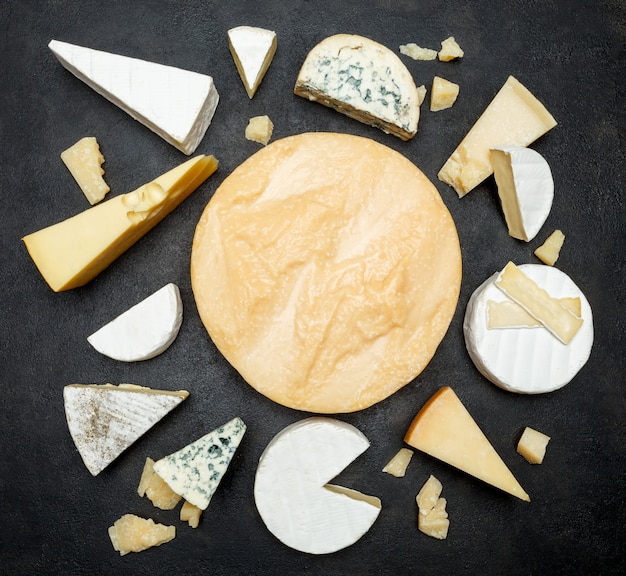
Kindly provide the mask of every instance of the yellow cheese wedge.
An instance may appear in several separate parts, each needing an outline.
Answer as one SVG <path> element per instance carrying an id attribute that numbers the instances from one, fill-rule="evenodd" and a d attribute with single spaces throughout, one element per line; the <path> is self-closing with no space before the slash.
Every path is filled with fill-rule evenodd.
<path id="1" fill-rule="evenodd" d="M 532 327 L 539 327 L 543 325 L 513 300 L 507 300 L 499 301 L 487 300 L 487 306 L 488 328 L 492 329 L 501 328 Z M 558 299 L 560 303 L 578 317 L 581 317 L 582 311 L 581 301 L 579 297 L 565 297 Z"/>
<path id="2" fill-rule="evenodd" d="M 159 222 L 186 198 L 217 169 L 218 161 L 212 156 L 201 155 L 191 159 L 132 192 L 112 198 L 66 220 L 33 233 L 23 238 L 29 253 L 43 277 L 55 293 L 84 285 L 96 276 Z"/>
<path id="3" fill-rule="evenodd" d="M 346 134 L 310 133 L 275 140 L 240 165 L 218 188 L 199 221 L 193 243 L 191 266 L 192 287 L 200 316 L 216 346 L 250 385 L 276 402 L 297 409 L 327 414 L 361 410 L 383 399 L 411 381 L 426 367 L 446 332 L 457 304 L 461 278 L 461 253 L 455 225 L 436 188 L 417 167 L 401 154 L 372 140 Z"/>
<path id="4" fill-rule="evenodd" d="M 561 304 L 558 299 L 552 297 L 510 261 L 495 281 L 495 285 L 536 319 L 555 336 L 565 344 L 569 344 L 583 324 L 583 320 L 570 311 L 567 307 Z"/>
<path id="5" fill-rule="evenodd" d="M 464 196 L 493 173 L 490 157 L 490 149 L 506 146 L 527 146 L 555 126 L 557 122 L 538 99 L 514 77 L 510 76 L 498 93 L 441 169 L 437 177 L 455 189 L 459 197 Z"/>
<path id="6" fill-rule="evenodd" d="M 523 489 L 497 453 L 451 387 L 445 387 L 436 392 L 415 417 L 406 434 L 404 440 L 407 444 L 451 465 L 525 501 L 530 501 L 529 496 Z"/>

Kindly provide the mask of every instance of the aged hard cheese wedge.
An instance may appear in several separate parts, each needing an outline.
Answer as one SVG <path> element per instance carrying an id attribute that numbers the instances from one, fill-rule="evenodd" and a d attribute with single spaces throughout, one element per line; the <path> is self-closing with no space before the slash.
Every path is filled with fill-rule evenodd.
<path id="1" fill-rule="evenodd" d="M 490 149 L 508 146 L 527 146 L 556 125 L 556 121 L 536 97 L 514 77 L 510 76 L 498 93 L 441 169 L 438 175 L 439 179 L 453 187 L 461 198 L 492 174 L 493 170 L 490 159 Z"/>
<path id="2" fill-rule="evenodd" d="M 263 521 L 272 534 L 285 544 L 297 550 L 313 554 L 325 554 L 337 551 L 353 544 L 365 534 L 376 520 L 381 510 L 380 500 L 343 487 L 327 484 L 369 447 L 368 439 L 358 430 L 349 424 L 329 418 L 313 417 L 296 422 L 284 429 L 273 438 L 261 456 L 255 477 L 254 492 L 255 503 Z"/>
<path id="3" fill-rule="evenodd" d="M 274 56 L 277 47 L 276 32 L 261 28 L 248 26 L 241 26 L 228 30 L 229 47 L 238 71 L 249 98 L 253 98 Z"/>
<path id="4" fill-rule="evenodd" d="M 64 67 L 94 90 L 187 155 L 193 153 L 204 136 L 216 109 L 219 99 L 212 77 L 202 74 L 156 63 L 92 49 L 63 42 L 52 40 L 49 47 Z"/>
<path id="5" fill-rule="evenodd" d="M 238 417 L 230 421 L 174 453 L 167 456 L 154 463 L 153 469 L 170 487 L 173 491 L 195 506 L 203 510 L 207 508 L 241 441 L 246 429 L 244 422 Z"/>
<path id="6" fill-rule="evenodd" d="M 451 465 L 525 501 L 530 501 L 528 494 L 524 491 L 485 436 L 451 387 L 444 387 L 434 394 L 415 417 L 408 430 L 404 439 L 407 444 Z"/>
<path id="7" fill-rule="evenodd" d="M 126 311 L 105 325 L 87 338 L 88 342 L 101 353 L 113 359 L 128 362 L 146 360 L 154 357 L 165 351 L 173 342 L 178 334 L 183 318 L 182 302 L 178 287 L 174 284 L 170 283 Z"/>
<path id="8" fill-rule="evenodd" d="M 554 185 L 550 168 L 545 159 L 537 152 L 531 149 L 523 147 L 505 147 L 491 150 L 490 157 L 501 203 L 510 236 L 527 242 L 533 239 L 539 231 L 550 213 L 554 195 Z"/>
<path id="9" fill-rule="evenodd" d="M 476 289 L 468 302 L 463 327 L 466 347 L 472 360 L 480 372 L 490 381 L 500 387 L 511 392 L 536 394 L 557 390 L 571 381 L 589 358 L 594 338 L 593 320 L 590 305 L 582 292 L 566 274 L 552 267 L 536 264 L 519 265 L 522 272 L 583 320 L 583 324 L 575 338 L 567 346 L 563 344 L 542 326 L 525 326 L 509 313 L 497 319 L 502 326 L 489 327 L 492 320 L 489 310 L 490 306 L 506 304 L 523 311 L 527 319 L 530 315 L 504 294 L 494 283 L 499 273 L 494 274 Z"/>
<path id="10" fill-rule="evenodd" d="M 70 433 L 85 465 L 94 477 L 99 473 L 140 437 L 189 396 L 187 391 L 172 391 L 158 390 L 127 384 L 116 386 L 110 384 L 94 385 L 73 384 L 65 387 L 63 393 L 66 417 Z"/>
<path id="11" fill-rule="evenodd" d="M 294 90 L 295 94 L 323 104 L 366 124 L 379 128 L 404 140 L 412 138 L 417 131 L 419 116 L 419 107 L 417 90 L 410 72 L 395 53 L 382 45 L 362 36 L 339 34 L 327 38 L 314 47 L 307 56 L 298 75 Z"/>
<path id="12" fill-rule="evenodd" d="M 33 233 L 23 238 L 29 253 L 43 277 L 55 292 L 71 289 L 84 285 L 96 276 L 159 222 L 186 198 L 217 169 L 217 160 L 212 156 L 200 155 L 182 164 L 132 192 L 112 198 L 66 220 Z"/>
<path id="13" fill-rule="evenodd" d="M 363 409 L 389 396 L 418 375 L 425 368 L 445 334 L 457 304 L 461 277 L 460 247 L 454 223 L 439 194 L 423 173 L 402 155 L 371 140 L 343 134 L 313 133 L 276 140 L 252 156 L 225 179 L 210 201 L 197 226 L 192 248 L 191 279 L 199 314 L 216 346 L 251 386 L 278 403 L 301 410 L 322 413 L 341 413 Z"/>
<path id="14" fill-rule="evenodd" d="M 76 181 L 92 206 L 101 201 L 110 189 L 102 177 L 104 171 L 100 166 L 105 161 L 95 137 L 84 137 L 73 145 L 61 153 L 61 158 L 64 163 Z"/>

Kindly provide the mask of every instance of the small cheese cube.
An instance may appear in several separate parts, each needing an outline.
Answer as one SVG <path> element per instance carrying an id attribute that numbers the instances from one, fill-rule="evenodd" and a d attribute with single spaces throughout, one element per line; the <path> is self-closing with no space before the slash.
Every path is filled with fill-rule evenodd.
<path id="1" fill-rule="evenodd" d="M 441 539 L 446 539 L 449 527 L 449 521 L 446 506 L 447 502 L 445 498 L 439 498 L 433 509 L 428 514 L 424 515 L 420 513 L 418 516 L 418 529 L 425 534 L 434 538 Z"/>
<path id="2" fill-rule="evenodd" d="M 442 490 L 442 484 L 437 478 L 431 475 L 416 496 L 416 501 L 420 515 L 427 515 L 436 505 Z"/>
<path id="3" fill-rule="evenodd" d="M 436 50 L 425 48 L 420 47 L 414 43 L 409 43 L 404 45 L 400 45 L 399 48 L 401 54 L 408 56 L 415 60 L 420 60 L 424 61 L 433 60 L 437 59 L 438 53 Z"/>
<path id="4" fill-rule="evenodd" d="M 175 493 L 170 487 L 158 474 L 154 472 L 154 461 L 148 457 L 145 462 L 143 471 L 139 482 L 138 491 L 139 496 L 143 497 L 144 495 L 150 499 L 153 505 L 163 510 L 170 510 L 176 507 L 182 496 Z"/>
<path id="5" fill-rule="evenodd" d="M 246 139 L 265 145 L 268 143 L 271 138 L 273 130 L 273 124 L 268 116 L 264 115 L 265 116 L 258 116 L 250 119 L 245 131 L 245 135 Z"/>
<path id="6" fill-rule="evenodd" d="M 543 244 L 534 251 L 534 254 L 545 264 L 553 266 L 558 258 L 566 236 L 559 230 L 555 230 L 546 240 Z"/>
<path id="7" fill-rule="evenodd" d="M 430 111 L 438 111 L 452 107 L 458 97 L 459 91 L 459 85 L 451 82 L 440 77 L 434 76 L 431 90 Z"/>
<path id="8" fill-rule="evenodd" d="M 454 38 L 452 36 L 441 42 L 441 49 L 438 54 L 439 61 L 449 61 L 454 59 L 459 58 L 464 56 L 464 52 Z"/>
<path id="9" fill-rule="evenodd" d="M 92 206 L 101 201 L 110 189 L 102 177 L 105 171 L 101 168 L 104 158 L 100 151 L 99 146 L 95 137 L 85 137 L 61 153 L 61 159 L 67 167 Z"/>
<path id="10" fill-rule="evenodd" d="M 154 546 L 158 546 L 173 539 L 176 533 L 174 526 L 168 526 L 160 524 L 155 524 L 152 519 L 146 519 L 130 514 L 126 514 L 116 521 L 108 530 L 109 536 L 115 550 L 119 551 L 120 555 L 124 555 L 130 552 L 139 552 Z"/>
<path id="11" fill-rule="evenodd" d="M 184 501 L 180 511 L 180 521 L 187 521 L 190 527 L 197 528 L 199 524 L 200 518 L 203 510 L 187 501 Z"/>
<path id="12" fill-rule="evenodd" d="M 383 471 L 397 477 L 404 477 L 407 468 L 413 455 L 413 451 L 407 448 L 401 448 L 387 464 L 383 469 Z"/>
<path id="13" fill-rule="evenodd" d="M 523 456 L 530 464 L 541 464 L 545 456 L 547 445 L 550 439 L 550 437 L 529 427 L 526 427 L 517 445 L 517 452 Z"/>

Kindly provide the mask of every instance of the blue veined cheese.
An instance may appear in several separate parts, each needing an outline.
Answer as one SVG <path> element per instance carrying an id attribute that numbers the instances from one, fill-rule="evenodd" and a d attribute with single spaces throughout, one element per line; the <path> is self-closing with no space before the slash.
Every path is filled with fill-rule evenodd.
<path id="1" fill-rule="evenodd" d="M 339 34 L 327 38 L 314 47 L 307 56 L 298 75 L 294 90 L 295 94 L 332 108 L 350 117 L 383 130 L 407 141 L 416 134 L 419 119 L 420 103 L 418 92 L 410 72 L 395 53 L 382 45 L 362 36 Z"/>
<path id="2" fill-rule="evenodd" d="M 178 451 L 163 458 L 154 464 L 154 472 L 160 476 L 176 493 L 195 506 L 203 510 L 207 508 L 241 441 L 247 427 L 242 420 L 237 417 Z"/>

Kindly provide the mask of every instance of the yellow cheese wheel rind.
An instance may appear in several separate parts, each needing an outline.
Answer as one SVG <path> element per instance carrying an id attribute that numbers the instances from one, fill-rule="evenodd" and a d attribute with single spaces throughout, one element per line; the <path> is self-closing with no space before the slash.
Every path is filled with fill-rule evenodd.
<path id="1" fill-rule="evenodd" d="M 250 385 L 274 401 L 292 408 L 320 413 L 343 413 L 363 409 L 384 399 L 415 378 L 429 362 L 447 330 L 457 304 L 461 278 L 461 253 L 455 225 L 436 188 L 413 163 L 397 152 L 370 139 L 343 134 L 306 133 L 275 141 L 248 159 L 222 183 L 207 206 L 197 226 L 193 244 L 191 266 L 192 286 L 200 316 L 216 346 Z"/>

